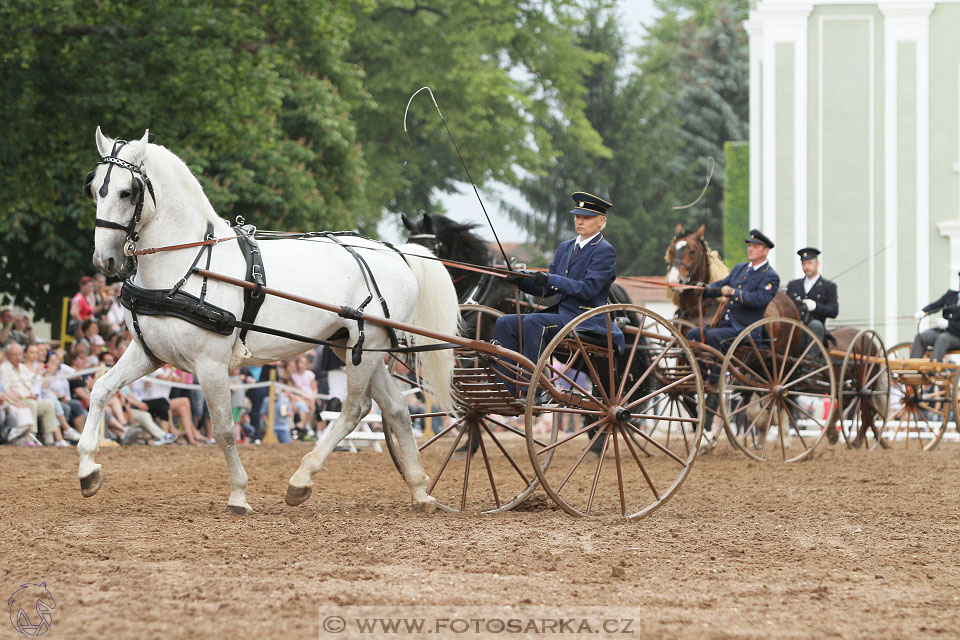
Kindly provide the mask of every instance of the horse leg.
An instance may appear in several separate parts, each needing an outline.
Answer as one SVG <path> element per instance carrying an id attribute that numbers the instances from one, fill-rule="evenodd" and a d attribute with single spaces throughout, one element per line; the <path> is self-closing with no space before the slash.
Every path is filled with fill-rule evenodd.
<path id="1" fill-rule="evenodd" d="M 312 476 L 320 470 L 324 462 L 334 448 L 343 438 L 354 430 L 370 406 L 368 391 L 373 367 L 381 363 L 373 357 L 369 356 L 358 366 L 348 366 L 348 393 L 339 417 L 333 426 L 329 427 L 312 451 L 304 456 L 298 469 L 289 480 L 285 498 L 287 504 L 293 506 L 299 505 L 309 497 L 312 491 Z"/>
<path id="2" fill-rule="evenodd" d="M 433 512 L 436 508 L 436 499 L 427 493 L 426 488 L 429 479 L 422 465 L 417 445 L 413 434 L 411 418 L 408 407 L 399 389 L 385 366 L 380 366 L 374 373 L 371 388 L 371 394 L 381 408 L 382 418 L 384 422 L 396 436 L 398 447 L 398 453 L 402 474 L 411 492 L 414 509 L 418 511 Z"/>
<path id="3" fill-rule="evenodd" d="M 229 379 L 222 362 L 216 362 L 197 371 L 201 387 L 209 409 L 214 436 L 225 457 L 229 473 L 230 494 L 225 511 L 239 515 L 243 515 L 253 510 L 247 502 L 246 493 L 248 478 L 237 451 L 230 398 Z"/>
<path id="4" fill-rule="evenodd" d="M 78 471 L 81 487 L 81 492 L 84 497 L 90 497 L 96 494 L 102 484 L 103 479 L 100 464 L 95 463 L 94 458 L 99 449 L 100 431 L 100 423 L 103 418 L 106 402 L 122 387 L 156 369 L 157 364 L 145 354 L 137 342 L 131 342 L 125 352 L 113 367 L 95 383 L 90 395 L 90 407 L 77 448 L 79 457 Z"/>

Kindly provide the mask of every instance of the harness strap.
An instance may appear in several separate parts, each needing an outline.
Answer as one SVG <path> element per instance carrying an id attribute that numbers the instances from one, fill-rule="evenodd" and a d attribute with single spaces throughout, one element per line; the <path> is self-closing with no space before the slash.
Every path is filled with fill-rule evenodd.
<path id="1" fill-rule="evenodd" d="M 246 280 L 257 286 L 253 291 L 244 289 L 244 308 L 241 321 L 249 324 L 254 322 L 265 299 L 261 291 L 262 287 L 266 285 L 265 271 L 260 250 L 254 236 L 256 230 L 253 225 L 239 225 L 234 228 L 240 248 L 246 262 L 247 267 Z M 242 327 L 239 338 L 243 342 L 246 338 L 248 328 Z"/>

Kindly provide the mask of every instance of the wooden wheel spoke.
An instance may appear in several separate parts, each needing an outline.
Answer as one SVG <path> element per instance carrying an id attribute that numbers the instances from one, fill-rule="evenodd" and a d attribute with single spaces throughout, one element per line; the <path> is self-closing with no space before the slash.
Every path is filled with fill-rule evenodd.
<path id="1" fill-rule="evenodd" d="M 624 408 L 628 410 L 644 402 L 657 395 L 665 392 L 687 382 L 695 377 L 695 373 L 691 373 L 677 380 L 676 380 L 665 386 L 655 390 L 643 397 L 627 404 Z"/>
<path id="2" fill-rule="evenodd" d="M 621 398 L 630 398 L 639 389 L 642 384 L 665 356 L 672 347 L 677 344 L 677 340 L 674 336 L 670 341 L 654 359 L 644 372 L 634 383 L 626 394 L 621 396 Z"/>
<path id="3" fill-rule="evenodd" d="M 760 402 L 761 402 L 768 396 L 757 394 L 756 393 L 756 397 L 750 402 L 746 404 L 742 404 L 736 409 L 732 411 L 728 414 L 728 418 L 731 418 Z"/>
<path id="4" fill-rule="evenodd" d="M 628 377 L 626 373 L 630 371 L 633 364 L 634 359 L 639 343 L 641 332 L 637 331 L 634 338 L 627 361 L 624 367 L 620 383 L 617 389 L 617 399 L 622 398 Z"/>
<path id="5" fill-rule="evenodd" d="M 521 437 L 525 437 L 525 431 L 517 427 L 501 421 L 494 418 L 487 414 L 484 419 Z M 534 443 L 540 445 L 545 445 L 543 441 L 534 438 Z"/>
<path id="6" fill-rule="evenodd" d="M 500 508 L 501 504 L 498 494 L 492 471 L 488 457 L 485 445 L 483 441 L 482 434 L 478 433 L 476 437 L 478 438 L 481 452 L 486 469 L 492 492 L 493 492 L 495 503 L 497 508 Z"/>
<path id="7" fill-rule="evenodd" d="M 788 379 L 792 376 L 794 372 L 799 366 L 799 365 L 805 361 L 807 355 L 816 343 L 811 340 L 804 350 L 792 365 L 790 370 L 783 379 Z"/>
<path id="8" fill-rule="evenodd" d="M 587 453 L 600 436 L 604 434 L 607 429 L 598 429 L 597 433 L 592 436 L 581 451 L 577 459 L 569 469 L 561 481 L 556 488 L 556 492 L 559 493 L 573 474 L 583 461 Z"/>
<path id="9" fill-rule="evenodd" d="M 624 441 L 631 453 L 631 454 L 650 488 L 656 500 L 660 500 L 660 495 L 657 489 L 649 475 L 646 469 L 635 450 L 631 438 L 624 432 Z"/>
<path id="10" fill-rule="evenodd" d="M 610 397 L 608 391 L 601 382 L 598 374 L 590 358 L 587 350 L 583 344 L 578 333 L 576 331 L 572 332 L 579 349 L 580 355 L 580 359 L 587 364 L 588 373 L 596 388 L 599 388 L 605 404 L 610 404 Z M 607 359 L 612 361 L 613 355 L 612 350 L 607 353 Z"/>
<path id="11" fill-rule="evenodd" d="M 429 446 L 439 439 L 464 422 L 465 418 L 461 417 L 443 429 L 428 440 L 418 447 L 418 451 L 422 452 Z"/>
<path id="12" fill-rule="evenodd" d="M 809 448 L 801 432 L 800 426 L 797 422 L 792 413 L 789 409 L 784 409 L 784 411 L 787 415 L 788 421 L 793 428 L 805 451 L 809 449 Z M 833 428 L 831 425 L 825 428 Z"/>
<path id="13" fill-rule="evenodd" d="M 465 458 L 465 468 L 462 486 L 461 503 L 460 510 L 464 512 L 466 504 L 466 499 L 468 488 L 471 464 L 473 457 L 473 453 L 474 439 L 476 435 L 474 425 L 468 424 L 465 429 L 469 431 L 468 438 L 467 450 Z"/>
<path id="14" fill-rule="evenodd" d="M 531 482 L 524 473 L 522 469 L 515 460 L 511 454 L 507 451 L 491 429 L 486 424 L 482 423 L 483 428 L 487 431 L 494 443 L 518 474 L 525 484 L 529 486 Z"/>
<path id="15" fill-rule="evenodd" d="M 791 347 L 794 334 L 798 332 L 795 328 L 791 327 L 785 348 L 783 352 L 782 362 L 778 376 L 778 380 L 782 380 L 790 352 L 790 347 Z M 774 347 L 773 352 L 777 351 Z"/>
<path id="16" fill-rule="evenodd" d="M 627 421 L 626 425 L 633 430 L 643 438 L 666 455 L 685 467 L 687 463 L 670 450 L 650 436 Z"/>
<path id="17" fill-rule="evenodd" d="M 626 506 L 622 475 L 620 455 L 620 450 L 618 440 L 618 429 L 614 429 L 612 435 L 613 435 L 614 449 L 614 456 L 616 467 L 617 478 L 620 502 L 621 516 L 625 518 L 626 512 Z"/>
<path id="18" fill-rule="evenodd" d="M 576 431 L 564 438 L 546 446 L 535 452 L 537 457 L 563 444 L 595 427 L 607 422 L 608 418 L 605 416 L 596 422 L 582 427 Z"/>
<path id="19" fill-rule="evenodd" d="M 463 437 L 465 430 L 461 430 L 458 434 L 454 442 L 448 451 L 436 475 L 431 482 L 427 489 L 427 493 L 431 494 L 451 459 L 456 449 Z M 469 451 L 468 453 L 468 459 L 469 457 Z"/>
<path id="20" fill-rule="evenodd" d="M 799 411 L 812 420 L 822 429 L 826 426 L 822 423 L 814 416 L 808 411 L 802 407 L 795 401 L 786 395 L 785 400 L 792 405 Z"/>
<path id="21" fill-rule="evenodd" d="M 770 381 L 774 380 L 774 376 L 770 372 L 765 361 L 762 354 L 753 337 L 750 333 L 747 333 L 747 338 L 754 352 L 764 371 L 765 375 L 764 379 Z"/>
<path id="22" fill-rule="evenodd" d="M 572 389 L 576 389 L 583 396 L 596 404 L 601 405 L 605 404 L 601 400 L 597 398 L 573 379 L 566 375 L 565 371 L 570 370 L 568 365 L 563 371 L 559 370 L 552 364 L 548 364 L 547 367 L 556 374 L 556 376 L 568 383 Z"/>
<path id="23" fill-rule="evenodd" d="M 604 439 L 601 453 L 597 461 L 596 471 L 592 483 L 586 510 L 587 516 L 591 513 L 596 491 L 598 485 L 602 467 L 605 457 L 611 435 L 608 429 L 605 429 L 603 437 Z"/>
<path id="24" fill-rule="evenodd" d="M 809 372 L 802 376 L 794 380 L 787 384 L 781 386 L 786 389 L 791 387 L 820 373 L 829 369 L 831 365 L 827 364 L 813 371 Z"/>

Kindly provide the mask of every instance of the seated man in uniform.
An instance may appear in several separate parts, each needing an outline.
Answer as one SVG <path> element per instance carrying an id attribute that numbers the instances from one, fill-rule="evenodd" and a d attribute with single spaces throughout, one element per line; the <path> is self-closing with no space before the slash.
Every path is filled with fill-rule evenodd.
<path id="1" fill-rule="evenodd" d="M 937 300 L 927 305 L 914 316 L 919 320 L 931 313 L 942 310 L 942 317 L 931 321 L 932 328 L 917 334 L 911 352 L 911 358 L 922 358 L 927 348 L 933 347 L 932 359 L 936 361 L 943 361 L 947 351 L 960 349 L 960 308 L 958 308 L 958 290 L 950 289 Z"/>
<path id="2" fill-rule="evenodd" d="M 806 324 L 816 335 L 821 343 L 826 341 L 826 318 L 836 318 L 838 314 L 838 298 L 836 284 L 822 277 L 819 271 L 820 264 L 818 257 L 821 252 L 817 249 L 808 247 L 797 251 L 801 261 L 801 268 L 806 277 L 793 280 L 788 283 L 786 292 L 796 304 Z"/>
<path id="3" fill-rule="evenodd" d="M 540 353 L 561 328 L 571 320 L 584 312 L 607 303 L 610 289 L 617 275 L 615 248 L 604 238 L 602 231 L 606 223 L 606 213 L 612 204 L 596 196 L 583 192 L 577 192 L 571 195 L 576 204 L 572 211 L 578 237 L 560 243 L 548 272 L 519 273 L 509 277 L 521 290 L 536 296 L 557 296 L 555 305 L 541 312 L 519 315 L 522 331 L 522 346 L 518 329 L 518 317 L 514 314 L 504 315 L 496 320 L 494 338 L 503 347 L 520 352 L 536 364 Z M 598 316 L 595 327 L 587 323 L 582 328 L 592 329 L 605 334 L 605 325 Z M 614 343 L 623 346 L 623 333 L 614 325 Z M 516 386 L 508 383 L 507 387 L 515 394 Z M 504 374 L 512 378 L 511 374 L 502 369 Z"/>
<path id="4" fill-rule="evenodd" d="M 724 296 L 729 299 L 717 327 L 705 328 L 702 336 L 699 328 L 692 329 L 686 335 L 686 339 L 702 342 L 713 347 L 722 353 L 726 353 L 736 336 L 748 326 L 764 317 L 765 310 L 778 291 L 780 278 L 767 259 L 768 254 L 775 244 L 758 230 L 753 229 L 746 240 L 748 261 L 737 264 L 725 279 L 707 285 L 702 296 L 707 298 Z M 718 370 L 707 371 L 706 382 L 714 385 L 717 381 Z M 762 337 L 758 330 L 753 340 L 759 341 Z"/>

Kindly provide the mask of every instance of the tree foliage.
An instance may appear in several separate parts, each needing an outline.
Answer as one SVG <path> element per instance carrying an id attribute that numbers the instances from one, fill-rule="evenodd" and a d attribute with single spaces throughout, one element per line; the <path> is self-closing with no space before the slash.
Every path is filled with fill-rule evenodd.
<path id="1" fill-rule="evenodd" d="M 409 139 L 400 120 L 408 97 L 418 86 L 432 85 L 476 181 L 515 182 L 517 171 L 536 172 L 555 155 L 548 135 L 533 122 L 548 112 L 560 113 L 583 148 L 602 151 L 602 143 L 583 113 L 585 92 L 580 77 L 594 59 L 575 42 L 571 29 L 583 19 L 575 0 L 486 0 L 469 4 L 450 0 L 289 0 L 280 4 L 227 0 L 196 4 L 180 0 L 10 0 L 0 5 L 0 106 L 5 116 L 0 126 L 0 222 L 6 230 L 0 242 L 1 288 L 49 320 L 58 316 L 60 297 L 74 293 L 78 276 L 91 269 L 93 208 L 78 192 L 83 175 L 97 160 L 92 134 L 98 124 L 110 135 L 135 138 L 149 127 L 152 141 L 168 146 L 196 172 L 216 210 L 225 217 L 240 215 L 261 227 L 289 230 L 358 228 L 372 234 L 384 212 L 438 211 L 436 195 L 464 177 L 458 158 L 429 101 L 419 100 L 411 107 Z"/>

